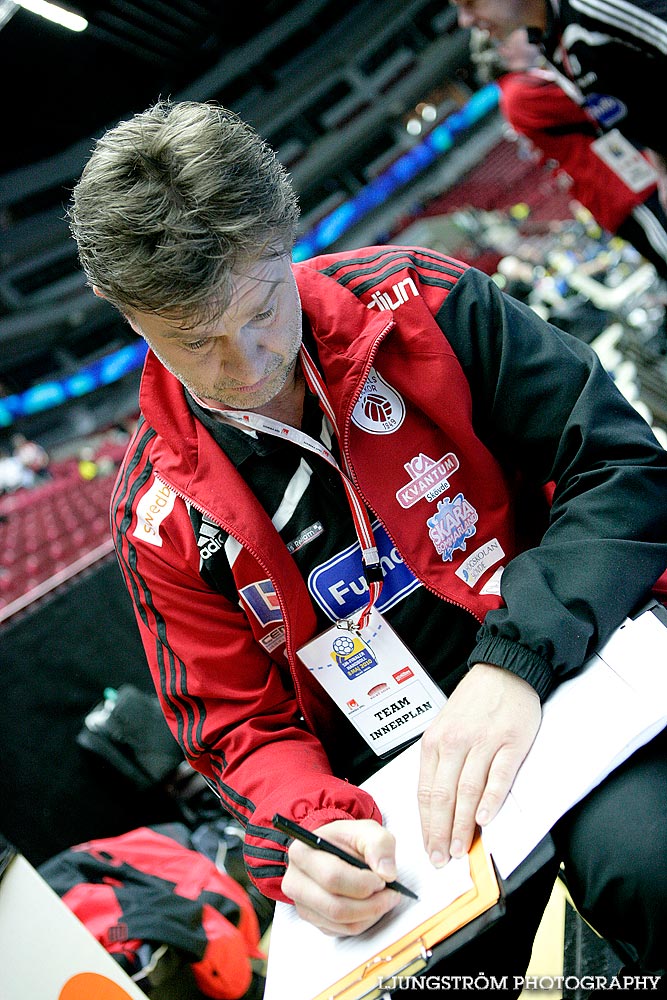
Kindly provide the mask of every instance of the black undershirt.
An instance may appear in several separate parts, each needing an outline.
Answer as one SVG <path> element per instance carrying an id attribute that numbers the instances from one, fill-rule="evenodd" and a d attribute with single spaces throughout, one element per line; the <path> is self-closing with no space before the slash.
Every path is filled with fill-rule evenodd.
<path id="1" fill-rule="evenodd" d="M 236 467 L 269 516 L 274 517 L 301 462 L 305 460 L 312 473 L 290 517 L 278 532 L 287 546 L 313 525 L 321 525 L 321 532 L 291 553 L 305 581 L 313 570 L 356 542 L 357 538 L 340 474 L 322 458 L 287 441 L 260 434 L 254 437 L 237 428 L 220 422 L 188 396 L 189 405 Z M 423 586 L 419 586 L 382 614 L 444 691 L 449 694 L 466 671 L 466 662 L 480 624 L 470 613 L 444 601 Z M 341 712 L 340 761 L 331 759 L 335 772 L 358 782 L 377 768 L 377 758 Z M 338 443 L 328 438 L 317 398 L 306 388 L 301 429 L 312 437 L 323 442 L 338 460 Z M 202 576 L 236 604 L 238 599 L 231 570 L 222 552 L 214 566 L 203 563 Z M 332 620 L 313 599 L 319 629 L 323 631 L 331 626 Z M 315 344 L 306 329 L 304 339 L 310 354 L 316 360 Z M 377 520 L 373 512 L 369 511 L 371 521 Z M 193 520 L 201 516 L 192 511 Z"/>

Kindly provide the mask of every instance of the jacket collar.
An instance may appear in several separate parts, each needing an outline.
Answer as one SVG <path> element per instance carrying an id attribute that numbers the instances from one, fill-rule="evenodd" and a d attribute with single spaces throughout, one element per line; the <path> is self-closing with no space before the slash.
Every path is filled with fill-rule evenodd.
<path id="1" fill-rule="evenodd" d="M 321 272 L 307 262 L 293 265 L 303 309 L 316 342 L 321 366 L 326 382 L 339 386 L 337 408 L 345 424 L 365 380 L 377 344 L 393 326 L 393 313 L 366 307 L 355 295 L 336 280 Z M 180 476 L 196 477 L 201 463 L 201 449 L 210 443 L 210 435 L 188 405 L 182 384 L 158 360 L 150 349 L 146 358 L 140 391 L 140 408 L 146 420 L 157 432 L 161 440 L 161 465 L 167 476 L 171 470 Z"/>
<path id="2" fill-rule="evenodd" d="M 321 370 L 328 387 L 336 387 L 335 408 L 340 415 L 343 428 L 348 426 L 351 412 L 366 379 L 378 345 L 395 324 L 392 310 L 381 311 L 366 305 L 340 282 L 313 267 L 311 262 L 293 266 L 304 312 L 309 322 L 317 345 Z"/>

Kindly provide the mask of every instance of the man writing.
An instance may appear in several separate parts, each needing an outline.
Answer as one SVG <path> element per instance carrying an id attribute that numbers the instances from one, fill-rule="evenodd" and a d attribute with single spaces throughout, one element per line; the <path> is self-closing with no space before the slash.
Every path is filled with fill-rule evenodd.
<path id="1" fill-rule="evenodd" d="M 309 640 L 373 605 L 449 698 L 422 735 L 419 799 L 425 848 L 436 867 L 467 851 L 476 824 L 485 824 L 501 805 L 540 725 L 541 703 L 643 599 L 667 563 L 667 456 L 585 346 L 548 326 L 474 269 L 424 248 L 374 247 L 293 265 L 289 259 L 299 212 L 293 191 L 272 150 L 234 114 L 213 105 L 160 103 L 101 138 L 74 192 L 70 222 L 90 285 L 115 305 L 150 346 L 141 389 L 142 417 L 117 481 L 111 506 L 117 549 L 163 709 L 189 760 L 216 784 L 224 806 L 245 825 L 247 870 L 267 896 L 293 900 L 301 915 L 329 933 L 357 934 L 371 926 L 399 900 L 384 884 L 396 877 L 394 844 L 372 799 L 354 785 L 381 763 L 298 656 Z M 449 960 L 446 969 L 521 975 L 555 873 L 552 867 L 521 887 L 497 929 Z M 636 831 L 644 857 L 632 865 L 633 916 L 620 899 L 612 933 L 623 939 L 646 911 L 664 920 L 664 897 L 650 872 L 663 854 Z M 586 813 L 595 835 L 567 829 L 560 850 L 584 860 L 610 885 L 626 864 L 607 840 L 609 825 Z M 276 811 L 320 832 L 370 864 L 365 872 L 286 840 L 271 824 Z M 655 740 L 640 776 L 626 769 L 636 816 L 652 808 L 665 749 Z M 414 481 L 439 468 L 437 489 L 414 492 Z M 550 513 L 541 487 L 556 483 Z"/>

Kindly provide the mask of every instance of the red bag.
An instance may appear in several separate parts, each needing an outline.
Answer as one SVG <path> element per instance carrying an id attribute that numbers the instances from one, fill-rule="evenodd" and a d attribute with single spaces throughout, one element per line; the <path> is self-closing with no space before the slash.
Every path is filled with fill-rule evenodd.
<path id="1" fill-rule="evenodd" d="M 238 1000 L 248 991 L 252 980 L 251 959 L 265 957 L 259 949 L 259 921 L 245 889 L 202 854 L 179 842 L 189 831 L 177 823 L 154 829 L 143 827 L 117 837 L 90 841 L 63 852 L 41 866 L 39 872 L 95 937 L 131 975 L 144 965 L 138 951 L 145 942 L 168 945 L 186 955 L 199 991 L 216 1000 Z"/>

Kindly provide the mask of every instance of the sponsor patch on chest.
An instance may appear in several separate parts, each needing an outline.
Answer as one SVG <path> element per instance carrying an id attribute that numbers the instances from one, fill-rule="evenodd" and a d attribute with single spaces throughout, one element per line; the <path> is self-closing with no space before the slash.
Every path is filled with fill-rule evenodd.
<path id="1" fill-rule="evenodd" d="M 239 594 L 245 604 L 262 626 L 266 626 L 284 621 L 279 603 L 273 584 L 268 578 L 240 588 Z"/>
<path id="2" fill-rule="evenodd" d="M 173 509 L 175 503 L 176 495 L 168 486 L 155 477 L 149 488 L 139 501 L 136 508 L 137 522 L 133 532 L 133 536 L 149 544 L 159 547 L 163 546 L 163 540 L 160 534 L 160 528 L 163 522 Z"/>
<path id="3" fill-rule="evenodd" d="M 505 554 L 503 549 L 497 538 L 493 538 L 480 546 L 466 558 L 455 571 L 456 575 L 472 589 L 485 572 L 503 558 Z"/>
<path id="4" fill-rule="evenodd" d="M 298 551 L 304 546 L 324 533 L 324 528 L 321 521 L 316 521 L 311 525 L 304 529 L 292 540 L 285 545 L 290 553 Z"/>
<path id="5" fill-rule="evenodd" d="M 319 606 L 332 621 L 352 615 L 367 599 L 368 585 L 364 575 L 359 544 L 356 542 L 311 571 L 308 580 L 309 591 Z M 400 554 L 380 523 L 374 522 L 373 530 L 384 577 L 383 588 L 376 607 L 380 611 L 387 610 L 418 587 L 420 583 L 406 567 Z"/>
<path id="6" fill-rule="evenodd" d="M 449 452 L 436 461 L 421 453 L 403 466 L 410 475 L 410 481 L 399 489 L 396 493 L 396 498 L 401 507 L 407 510 L 423 498 L 432 501 L 449 488 L 449 478 L 459 467 L 459 461 L 454 453 Z"/>
<path id="7" fill-rule="evenodd" d="M 454 551 L 459 549 L 465 552 L 467 539 L 476 533 L 477 511 L 461 492 L 452 499 L 448 497 L 438 501 L 438 510 L 427 522 L 430 537 L 438 553 L 444 562 L 451 561 Z"/>

